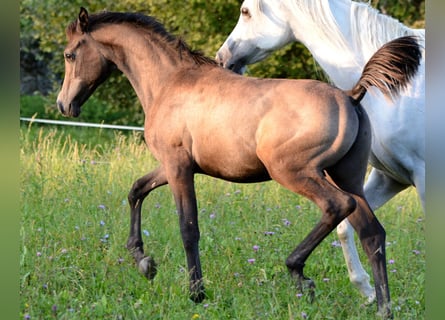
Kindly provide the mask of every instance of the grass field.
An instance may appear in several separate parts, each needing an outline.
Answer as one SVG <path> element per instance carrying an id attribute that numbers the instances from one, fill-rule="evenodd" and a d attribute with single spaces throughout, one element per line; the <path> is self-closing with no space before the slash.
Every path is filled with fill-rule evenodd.
<path id="1" fill-rule="evenodd" d="M 123 134 L 99 129 L 43 127 L 22 127 L 20 132 L 21 192 L 21 232 L 20 291 L 21 295 L 19 319 L 337 319 L 375 319 L 376 305 L 368 306 L 349 281 L 341 249 L 337 244 L 337 236 L 333 232 L 308 259 L 304 272 L 316 282 L 316 298 L 313 304 L 296 290 L 284 263 L 288 255 L 321 217 L 317 207 L 309 201 L 282 188 L 274 182 L 246 185 L 229 183 L 202 176 L 196 178 L 201 235 L 200 247 L 206 289 L 209 296 L 202 304 L 195 304 L 188 299 L 188 278 L 175 207 L 168 187 L 157 189 L 144 201 L 143 222 L 145 249 L 159 263 L 158 273 L 153 281 L 148 281 L 139 273 L 125 247 L 129 229 L 129 210 L 126 197 L 133 181 L 154 168 L 156 163 L 144 145 L 140 134 Z M 424 234 L 425 218 L 414 191 L 410 189 L 402 193 L 376 213 L 387 231 L 387 253 L 390 287 L 395 319 L 424 319 L 425 238 Z M 367 261 L 362 254 L 362 261 L 369 272 Z"/>

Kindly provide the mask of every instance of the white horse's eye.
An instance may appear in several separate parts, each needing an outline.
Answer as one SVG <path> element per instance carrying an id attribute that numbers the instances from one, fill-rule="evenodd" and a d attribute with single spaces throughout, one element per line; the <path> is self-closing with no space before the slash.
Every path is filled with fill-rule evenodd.
<path id="1" fill-rule="evenodd" d="M 245 17 L 246 17 L 250 18 L 251 16 L 249 9 L 245 7 L 242 7 L 241 10 L 241 14 Z"/>

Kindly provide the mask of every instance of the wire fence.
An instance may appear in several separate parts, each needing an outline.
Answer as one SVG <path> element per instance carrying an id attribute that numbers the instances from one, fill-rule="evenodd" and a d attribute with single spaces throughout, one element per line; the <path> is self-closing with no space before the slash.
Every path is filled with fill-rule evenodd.
<path id="1" fill-rule="evenodd" d="M 20 120 L 25 122 L 36 123 L 40 123 L 57 125 L 74 126 L 82 127 L 103 128 L 108 129 L 127 130 L 140 131 L 144 131 L 143 127 L 130 126 L 116 125 L 105 124 L 91 123 L 84 122 L 66 121 L 57 120 L 41 119 L 32 118 L 20 117 Z"/>

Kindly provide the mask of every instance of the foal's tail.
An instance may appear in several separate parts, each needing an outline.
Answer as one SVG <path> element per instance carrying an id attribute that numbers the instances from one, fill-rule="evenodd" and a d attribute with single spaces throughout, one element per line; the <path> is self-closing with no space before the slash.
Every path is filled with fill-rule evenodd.
<path id="1" fill-rule="evenodd" d="M 374 86 L 378 88 L 386 97 L 393 98 L 397 97 L 402 89 L 406 87 L 410 81 L 416 74 L 422 55 L 420 46 L 416 40 L 416 36 L 405 36 L 393 40 L 387 43 L 377 50 L 367 63 L 364 68 L 361 76 L 354 88 L 347 92 L 356 105 L 363 99 L 369 87 Z"/>

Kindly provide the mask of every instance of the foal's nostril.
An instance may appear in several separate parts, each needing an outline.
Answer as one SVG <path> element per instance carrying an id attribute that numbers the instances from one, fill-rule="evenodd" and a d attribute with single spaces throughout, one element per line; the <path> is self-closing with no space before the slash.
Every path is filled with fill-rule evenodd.
<path id="1" fill-rule="evenodd" d="M 58 101 L 57 102 L 57 106 L 59 110 L 63 115 L 64 113 L 64 108 L 62 102 Z"/>

